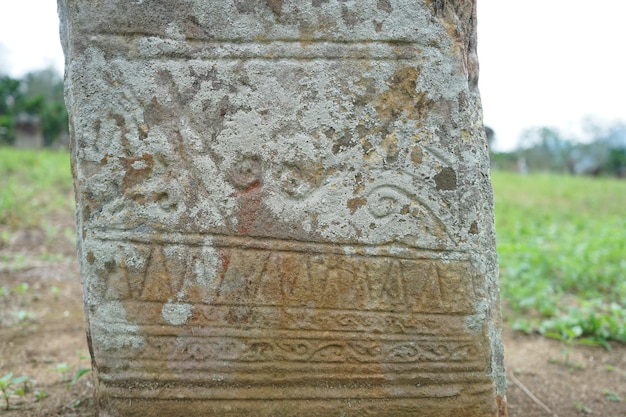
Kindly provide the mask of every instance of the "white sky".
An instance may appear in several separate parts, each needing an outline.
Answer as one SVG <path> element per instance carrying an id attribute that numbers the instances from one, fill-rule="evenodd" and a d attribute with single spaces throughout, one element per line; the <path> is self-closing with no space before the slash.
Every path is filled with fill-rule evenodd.
<path id="1" fill-rule="evenodd" d="M 14 77 L 19 77 L 32 70 L 41 69 L 53 66 L 62 72 L 64 60 L 59 38 L 59 24 L 57 13 L 56 0 L 0 0 L 0 72 L 7 73 Z"/>
<path id="2" fill-rule="evenodd" d="M 554 126 L 567 131 L 575 131 L 583 118 L 590 116 L 606 122 L 626 119 L 626 0 L 478 0 L 478 49 L 480 65 L 480 87 L 483 104 L 485 123 L 495 130 L 499 149 L 508 149 L 514 145 L 521 130 L 531 126 Z"/>
<path id="3" fill-rule="evenodd" d="M 483 103 L 485 123 L 495 129 L 498 149 L 509 150 L 516 146 L 519 135 L 524 128 L 535 126 L 553 126 L 566 131 L 576 131 L 582 119 L 591 116 L 607 122 L 626 119 L 626 23 L 626 0 L 478 0 L 478 48 L 480 63 L 480 87 Z M 59 40 L 55 0 L 0 0 L 3 4 L 0 8 L 0 71 L 18 78 L 28 71 L 53 66 L 62 72 L 63 58 Z"/>

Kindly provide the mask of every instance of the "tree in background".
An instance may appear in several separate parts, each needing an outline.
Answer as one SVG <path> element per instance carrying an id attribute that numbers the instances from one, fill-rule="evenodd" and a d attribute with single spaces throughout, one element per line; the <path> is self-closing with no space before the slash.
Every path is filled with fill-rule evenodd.
<path id="1" fill-rule="evenodd" d="M 587 119 L 584 123 L 584 129 L 591 140 L 587 145 L 581 145 L 583 155 L 588 155 L 595 158 L 597 174 L 601 174 L 614 175 L 622 178 L 626 177 L 626 125 L 622 122 L 617 122 L 610 124 L 603 124 L 592 119 Z"/>
<path id="2" fill-rule="evenodd" d="M 559 172 L 567 172 L 569 156 L 574 146 L 572 140 L 566 138 L 556 129 L 549 127 L 540 127 L 525 130 L 522 134 L 522 141 L 525 146 L 517 151 L 518 157 L 523 158 L 526 162 L 528 170 L 537 170 Z"/>
<path id="3" fill-rule="evenodd" d="M 18 116 L 23 113 L 39 117 L 41 121 L 44 144 L 50 146 L 68 133 L 68 126 L 67 111 L 65 107 L 63 93 L 63 79 L 53 68 L 29 73 L 21 79 L 14 79 L 7 75 L 0 76 L 0 144 L 12 144 L 15 139 L 15 126 Z"/>
<path id="4" fill-rule="evenodd" d="M 15 136 L 15 128 L 16 108 L 20 105 L 16 105 L 16 102 L 19 98 L 19 81 L 13 79 L 7 76 L 2 76 L 0 79 L 0 144 L 11 143 Z"/>
<path id="5" fill-rule="evenodd" d="M 608 175 L 626 178 L 626 124 L 622 122 L 605 123 L 589 118 L 582 122 L 582 137 L 567 136 L 557 129 L 552 127 L 536 127 L 525 130 L 521 136 L 522 145 L 512 152 L 491 152 L 492 167 L 496 169 L 515 170 L 520 172 L 535 171 L 545 171 L 563 173 L 568 172 L 573 175 Z M 489 128 L 491 136 L 496 134 Z"/>

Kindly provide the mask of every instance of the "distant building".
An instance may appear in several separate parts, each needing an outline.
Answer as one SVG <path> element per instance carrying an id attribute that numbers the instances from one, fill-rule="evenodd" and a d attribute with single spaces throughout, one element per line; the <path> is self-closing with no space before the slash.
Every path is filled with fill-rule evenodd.
<path id="1" fill-rule="evenodd" d="M 24 113 L 20 113 L 16 119 L 14 147 L 22 149 L 39 149 L 43 147 L 43 138 L 40 117 Z"/>

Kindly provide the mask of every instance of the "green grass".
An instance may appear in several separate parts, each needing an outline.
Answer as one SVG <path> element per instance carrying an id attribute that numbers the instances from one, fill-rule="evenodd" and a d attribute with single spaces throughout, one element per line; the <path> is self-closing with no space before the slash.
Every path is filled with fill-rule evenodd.
<path id="1" fill-rule="evenodd" d="M 495 171 L 492 177 L 496 201 L 496 221 L 502 297 L 507 309 L 506 319 L 517 329 L 529 332 L 538 331 L 549 337 L 607 346 L 609 340 L 626 341 L 626 217 L 626 181 L 607 178 L 586 178 L 538 174 L 525 176 Z"/>
<path id="2" fill-rule="evenodd" d="M 0 147 L 0 226 L 4 225 L 12 229 L 26 227 L 41 226 L 41 218 L 56 211 L 62 212 L 73 209 L 71 174 L 69 156 L 67 152 L 19 150 L 7 147 Z"/>

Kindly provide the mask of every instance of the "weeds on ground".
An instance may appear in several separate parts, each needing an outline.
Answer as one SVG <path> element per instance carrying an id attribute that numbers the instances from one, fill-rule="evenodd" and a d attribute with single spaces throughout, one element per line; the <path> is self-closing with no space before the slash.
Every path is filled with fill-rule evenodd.
<path id="1" fill-rule="evenodd" d="M 82 377 L 92 371 L 90 368 L 85 368 L 79 367 L 75 372 L 73 367 L 67 363 L 63 362 L 64 363 L 59 363 L 53 368 L 49 370 L 52 372 L 56 372 L 61 374 L 61 383 L 67 383 L 67 387 L 74 384 Z M 84 357 L 80 357 L 80 359 L 84 359 Z"/>
<path id="2" fill-rule="evenodd" d="M 11 398 L 15 396 L 22 396 L 30 392 L 31 392 L 34 381 L 30 378 L 26 376 L 13 377 L 13 373 L 9 373 L 0 378 L 0 391 L 5 404 L 5 410 L 9 410 L 16 407 L 11 405 Z"/>
<path id="3" fill-rule="evenodd" d="M 582 343 L 610 348 L 609 341 L 626 342 L 626 226 L 626 181 L 604 178 L 584 178 L 549 175 L 520 175 L 494 171 L 493 180 L 496 203 L 496 223 L 500 264 L 502 297 L 510 312 L 508 319 L 516 330 L 535 332 L 570 343 Z"/>
<path id="4" fill-rule="evenodd" d="M 28 283 L 24 282 L 12 286 L 4 285 L 0 287 L 0 305 L 3 309 L 0 309 L 0 327 L 10 327 L 16 325 L 25 327 L 34 320 L 35 316 L 30 307 L 32 302 L 38 295 L 33 291 Z"/>
<path id="5" fill-rule="evenodd" d="M 605 389 L 604 391 L 603 389 L 603 395 L 604 393 L 606 399 L 613 402 L 620 402 L 623 400 L 622 399 L 616 392 L 609 390 Z"/>
<path id="6" fill-rule="evenodd" d="M 38 261 L 65 261 L 63 254 L 53 254 L 55 246 L 63 245 L 70 248 L 75 240 L 72 224 L 59 225 L 54 219 L 67 216 L 73 209 L 72 184 L 69 157 L 68 152 L 57 152 L 46 150 L 22 150 L 6 147 L 0 147 L 0 271 L 15 272 L 26 268 Z M 26 246 L 31 252 L 23 251 Z"/>
<path id="7" fill-rule="evenodd" d="M 581 402 L 575 402 L 574 405 L 578 412 L 580 413 L 587 414 L 591 414 L 593 413 L 592 409 L 591 409 Z"/>

